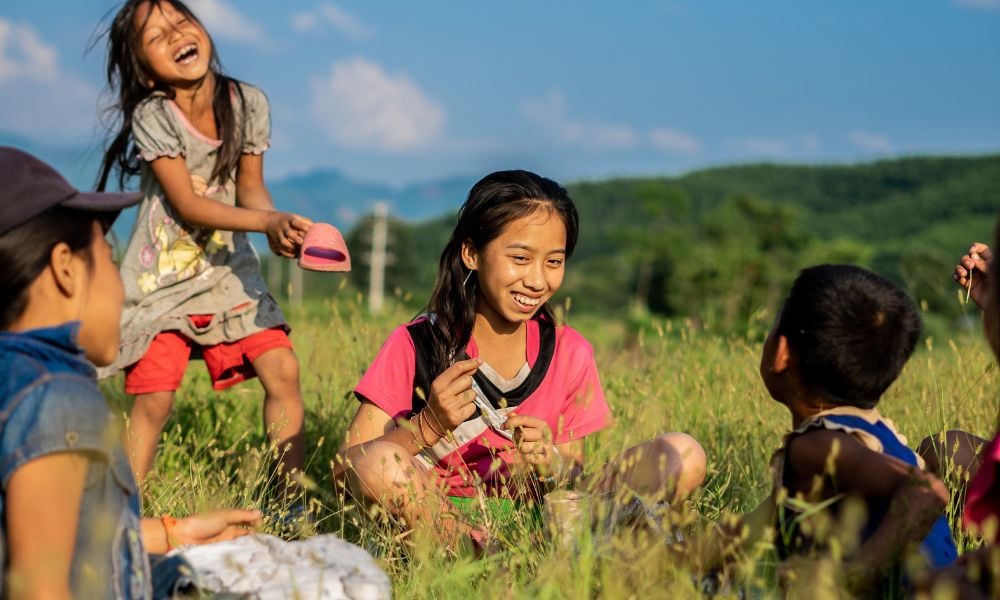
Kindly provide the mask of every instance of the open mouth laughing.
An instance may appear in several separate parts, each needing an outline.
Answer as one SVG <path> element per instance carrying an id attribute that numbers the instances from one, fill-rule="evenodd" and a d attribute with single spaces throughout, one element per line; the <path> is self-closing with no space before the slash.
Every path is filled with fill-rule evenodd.
<path id="1" fill-rule="evenodd" d="M 180 65 L 188 65 L 198 59 L 199 55 L 197 44 L 187 44 L 179 49 L 173 56 L 173 60 Z"/>

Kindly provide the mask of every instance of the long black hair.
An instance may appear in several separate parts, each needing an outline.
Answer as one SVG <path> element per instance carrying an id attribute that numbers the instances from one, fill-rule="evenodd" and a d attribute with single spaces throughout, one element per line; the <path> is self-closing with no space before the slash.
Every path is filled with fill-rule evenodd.
<path id="1" fill-rule="evenodd" d="M 88 263 L 92 265 L 91 245 L 94 235 L 93 224 L 97 213 L 56 206 L 41 213 L 37 216 L 0 236 L 0 264 L 4 265 L 4 275 L 0 280 L 0 330 L 6 330 L 22 315 L 27 305 L 30 286 L 50 263 L 52 250 L 60 242 L 66 243 L 72 252 L 83 254 Z"/>
<path id="2" fill-rule="evenodd" d="M 107 83 L 115 98 L 105 112 L 109 131 L 108 141 L 96 186 L 100 192 L 105 189 L 113 171 L 118 170 L 118 185 L 123 189 L 128 178 L 139 173 L 140 162 L 132 135 L 133 114 L 140 103 L 153 93 L 159 91 L 171 99 L 176 95 L 171 88 L 159 82 L 148 85 L 150 77 L 140 58 L 141 34 L 146 22 L 137 23 L 136 15 L 142 5 L 148 3 L 146 18 L 165 1 L 190 20 L 201 25 L 191 10 L 180 0 L 127 0 L 118 11 L 104 34 L 108 39 L 106 65 Z M 242 107 L 244 98 L 239 81 L 225 75 L 213 40 L 210 67 L 215 76 L 212 104 L 215 121 L 221 142 L 210 181 L 222 183 L 236 171 L 242 152 L 244 128 L 237 120 L 232 97 L 234 93 Z"/>
<path id="3" fill-rule="evenodd" d="M 434 316 L 432 360 L 437 373 L 446 368 L 450 360 L 463 351 L 471 336 L 478 296 L 476 275 L 469 272 L 462 259 L 462 248 L 465 243 L 480 251 L 501 234 L 511 222 L 543 210 L 551 211 L 562 219 L 566 229 L 566 259 L 571 257 L 578 238 L 579 222 L 577 211 L 566 190 L 556 182 L 524 170 L 496 171 L 486 176 L 474 185 L 458 214 L 458 221 L 448 243 L 441 254 L 437 279 L 426 310 Z M 540 307 L 537 314 L 542 318 L 554 319 L 547 302 Z"/>

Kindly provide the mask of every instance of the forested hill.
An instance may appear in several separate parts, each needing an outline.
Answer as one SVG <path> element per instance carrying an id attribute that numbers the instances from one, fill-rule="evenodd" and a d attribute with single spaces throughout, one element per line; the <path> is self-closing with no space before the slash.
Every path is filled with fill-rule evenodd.
<path id="1" fill-rule="evenodd" d="M 577 183 L 568 186 L 581 215 L 581 236 L 576 255 L 572 258 L 564 290 L 575 311 L 617 311 L 624 316 L 635 306 L 666 316 L 685 315 L 722 330 L 740 330 L 756 320 L 770 318 L 795 274 L 802 267 L 825 261 L 850 262 L 868 266 L 902 284 L 934 314 L 954 315 L 963 311 L 949 276 L 956 259 L 972 240 L 989 240 L 1000 208 L 1000 155 L 972 157 L 913 157 L 856 165 L 810 166 L 766 164 L 711 168 L 672 178 L 639 178 Z M 455 219 L 453 213 L 422 223 L 392 222 L 392 250 L 395 260 L 388 274 L 389 285 L 424 299 L 433 281 L 439 253 Z M 369 222 L 362 220 L 349 237 L 360 256 Z M 367 279 L 366 265 L 359 263 L 353 275 L 359 282 Z"/>
<path id="2" fill-rule="evenodd" d="M 861 238 L 879 240 L 889 236 L 915 234 L 927 228 L 929 219 L 949 219 L 963 212 L 992 212 L 1000 207 L 1000 155 L 966 158 L 907 158 L 855 165 L 833 166 L 801 166 L 766 164 L 714 168 L 696 171 L 678 178 L 616 180 L 572 186 L 575 199 L 582 210 L 590 203 L 606 211 L 608 203 L 617 201 L 631 209 L 649 198 L 651 193 L 663 199 L 672 192 L 680 192 L 690 200 L 691 216 L 698 217 L 738 194 L 798 207 L 811 215 L 810 224 L 819 235 L 830 236 L 849 230 Z M 623 214 L 621 220 L 639 222 L 636 213 Z"/>

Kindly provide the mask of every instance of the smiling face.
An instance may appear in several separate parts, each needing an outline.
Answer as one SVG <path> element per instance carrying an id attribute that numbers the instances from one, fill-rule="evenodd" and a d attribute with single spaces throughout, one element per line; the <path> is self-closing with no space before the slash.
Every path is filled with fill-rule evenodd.
<path id="1" fill-rule="evenodd" d="M 135 15 L 135 28 L 141 28 L 137 41 L 139 53 L 148 75 L 151 80 L 176 88 L 184 88 L 200 85 L 211 72 L 212 45 L 208 34 L 198 22 L 176 9 L 168 0 L 155 5 L 148 2 L 139 7 Z"/>
<path id="2" fill-rule="evenodd" d="M 479 251 L 467 243 L 463 245 L 462 257 L 466 267 L 475 270 L 478 284 L 477 315 L 486 318 L 496 330 L 516 328 L 533 317 L 561 286 L 565 271 L 567 234 L 562 218 L 555 212 L 544 206 L 539 210 L 509 223 L 500 234 Z"/>

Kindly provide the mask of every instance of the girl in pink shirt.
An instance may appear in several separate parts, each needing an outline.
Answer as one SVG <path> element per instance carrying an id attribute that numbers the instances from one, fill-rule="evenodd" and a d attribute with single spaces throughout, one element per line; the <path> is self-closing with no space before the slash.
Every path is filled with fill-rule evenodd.
<path id="1" fill-rule="evenodd" d="M 556 325 L 548 302 L 559 288 L 578 237 L 578 214 L 565 189 L 555 182 L 526 171 L 504 171 L 487 175 L 471 189 L 450 240 L 441 255 L 438 278 L 425 316 L 394 330 L 354 391 L 360 402 L 333 476 L 345 478 L 353 495 L 379 504 L 408 523 L 449 512 L 465 498 L 539 499 L 544 491 L 561 484 L 584 486 L 590 491 L 607 492 L 625 487 L 648 502 L 675 502 L 685 497 L 703 481 L 706 455 L 696 441 L 684 433 L 669 433 L 630 449 L 592 475 L 583 479 L 585 437 L 609 425 L 610 415 L 589 343 L 567 325 Z M 451 517 L 435 520 L 435 530 L 449 543 L 466 534 L 481 543 L 484 532 Z"/>

